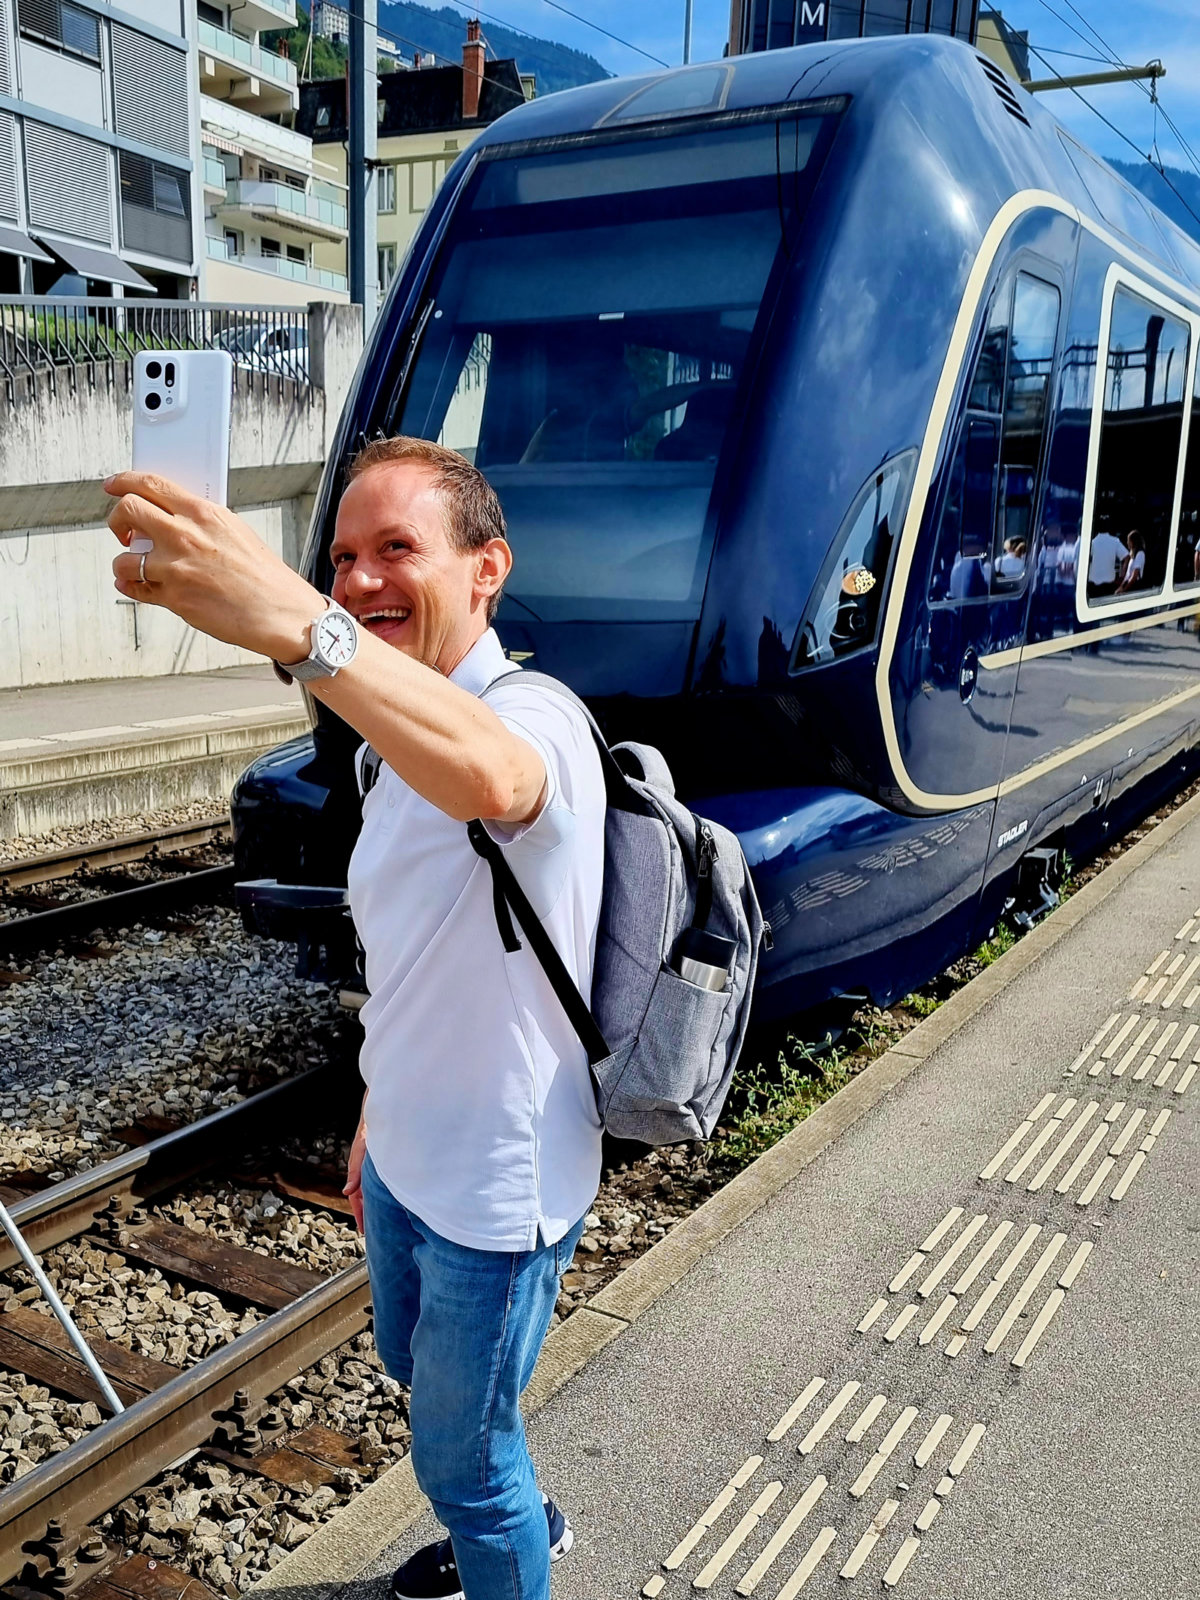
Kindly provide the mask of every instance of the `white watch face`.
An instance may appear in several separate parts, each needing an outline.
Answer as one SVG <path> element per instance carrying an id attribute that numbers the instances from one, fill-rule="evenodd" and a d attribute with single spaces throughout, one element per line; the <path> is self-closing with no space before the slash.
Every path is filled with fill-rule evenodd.
<path id="1" fill-rule="evenodd" d="M 315 642 L 319 653 L 331 666 L 340 667 L 349 663 L 355 654 L 357 643 L 356 629 L 352 618 L 340 611 L 330 611 L 318 619 Z"/>

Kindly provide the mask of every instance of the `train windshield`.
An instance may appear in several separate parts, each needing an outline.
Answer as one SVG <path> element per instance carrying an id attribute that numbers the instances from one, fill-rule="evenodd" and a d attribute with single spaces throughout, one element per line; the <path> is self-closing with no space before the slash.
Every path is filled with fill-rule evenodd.
<path id="1" fill-rule="evenodd" d="M 631 137 L 483 159 L 453 218 L 431 287 L 432 305 L 395 430 L 435 439 L 463 453 L 489 475 L 503 502 L 516 560 L 505 596 L 542 621 L 672 619 L 698 615 L 711 537 L 709 506 L 718 458 L 738 408 L 739 387 L 755 327 L 831 116 L 815 114 L 649 138 Z"/>

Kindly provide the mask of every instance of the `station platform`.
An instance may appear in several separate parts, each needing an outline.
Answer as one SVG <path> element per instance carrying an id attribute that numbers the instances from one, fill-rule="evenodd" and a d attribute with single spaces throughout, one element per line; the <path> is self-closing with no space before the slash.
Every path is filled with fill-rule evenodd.
<path id="1" fill-rule="evenodd" d="M 662 1593 L 819 1600 L 893 1589 L 919 1600 L 1091 1600 L 1097 1593 L 1174 1600 L 1195 1592 L 1200 1560 L 1200 1377 L 1198 1239 L 1200 1232 L 1200 800 L 1191 801 L 1151 832 L 550 1335 L 530 1391 L 529 1439 L 543 1487 L 568 1511 L 577 1542 L 552 1573 L 556 1600 L 615 1600 Z M 389 1571 L 440 1531 L 401 1462 L 270 1572 L 257 1588 L 307 1599 L 386 1600 Z"/>
<path id="2" fill-rule="evenodd" d="M 268 666 L 251 665 L 198 674 L 0 690 L 0 840 L 52 833 L 55 829 L 128 815 L 139 815 L 197 801 L 222 809 L 239 774 L 256 756 L 309 728 L 299 689 L 281 684 Z"/>

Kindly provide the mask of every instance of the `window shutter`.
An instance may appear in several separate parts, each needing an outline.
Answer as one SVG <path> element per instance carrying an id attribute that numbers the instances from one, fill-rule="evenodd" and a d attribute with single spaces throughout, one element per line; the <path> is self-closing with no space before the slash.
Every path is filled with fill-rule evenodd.
<path id="1" fill-rule="evenodd" d="M 116 127 L 119 133 L 180 157 L 189 156 L 187 57 L 184 52 L 114 22 L 112 26 L 112 54 Z"/>
<path id="2" fill-rule="evenodd" d="M 25 140 L 30 227 L 42 228 L 107 245 L 114 243 L 108 150 L 96 142 L 26 119 Z"/>
<path id="3" fill-rule="evenodd" d="M 15 118 L 10 113 L 0 113 L 0 217 L 10 221 L 16 221 L 19 215 L 18 198 L 18 172 L 16 126 Z"/>
<path id="4" fill-rule="evenodd" d="M 13 94 L 13 79 L 11 53 L 11 17 L 9 0 L 0 0 L 0 94 L 9 95 Z"/>

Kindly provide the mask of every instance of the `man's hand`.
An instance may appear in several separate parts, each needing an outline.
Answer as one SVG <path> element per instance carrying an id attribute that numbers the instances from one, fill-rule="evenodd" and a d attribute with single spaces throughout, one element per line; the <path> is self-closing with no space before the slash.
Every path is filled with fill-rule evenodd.
<path id="1" fill-rule="evenodd" d="M 360 1119 L 350 1150 L 347 1169 L 347 1181 L 342 1192 L 350 1201 L 359 1233 L 364 1232 L 363 1205 L 361 1182 L 362 1167 L 366 1151 L 366 1124 L 364 1115 Z"/>
<path id="2" fill-rule="evenodd" d="M 109 527 L 125 547 L 135 538 L 152 540 L 154 548 L 145 555 L 126 553 L 116 557 L 112 565 L 118 591 L 127 598 L 166 607 L 194 627 L 222 641 L 289 663 L 303 659 L 309 651 L 309 626 L 323 608 L 323 597 L 264 543 L 245 521 L 229 510 L 205 500 L 156 475 L 124 471 L 106 480 L 103 488 L 116 499 L 108 520 Z"/>

